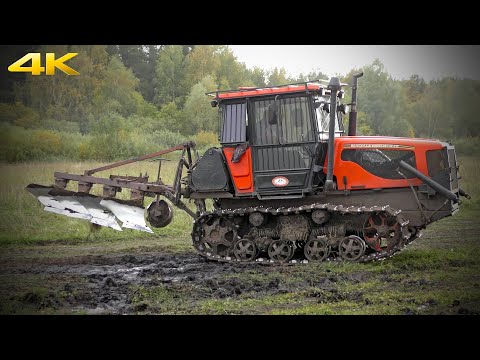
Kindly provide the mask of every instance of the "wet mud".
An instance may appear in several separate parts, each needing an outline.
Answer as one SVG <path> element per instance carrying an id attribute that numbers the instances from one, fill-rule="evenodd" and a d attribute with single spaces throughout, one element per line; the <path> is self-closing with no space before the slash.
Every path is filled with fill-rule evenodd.
<path id="1" fill-rule="evenodd" d="M 305 280 L 301 284 L 293 283 L 285 284 L 277 277 L 271 275 L 278 271 L 287 270 L 288 266 L 269 266 L 258 264 L 227 264 L 207 260 L 194 253 L 160 254 L 147 254 L 75 257 L 68 259 L 59 259 L 57 263 L 39 264 L 24 264 L 2 269 L 2 274 L 43 276 L 50 280 L 55 279 L 63 284 L 61 288 L 41 295 L 34 292 L 27 292 L 19 300 L 32 307 L 57 309 L 64 308 L 70 311 L 91 314 L 131 314 L 141 312 L 148 312 L 147 305 L 131 301 L 138 287 L 152 287 L 164 285 L 165 289 L 187 290 L 190 302 L 204 299 L 234 297 L 246 292 L 262 294 L 285 293 L 295 288 L 299 288 L 306 285 Z M 234 277 L 236 274 L 241 275 L 245 273 L 260 275 L 251 281 Z M 327 278 L 322 281 L 328 289 L 331 281 Z"/>
<path id="2" fill-rule="evenodd" d="M 222 263 L 205 259 L 193 252 L 174 253 L 155 251 L 143 251 L 132 253 L 119 253 L 104 255 L 86 254 L 54 258 L 34 257 L 20 261 L 4 260 L 0 267 L 0 278 L 6 281 L 1 288 L 6 295 L 0 304 L 0 313 L 107 314 L 169 314 L 210 313 L 209 300 L 259 300 L 258 308 L 230 309 L 228 313 L 265 313 L 271 309 L 261 301 L 270 295 L 300 294 L 304 302 L 324 304 L 347 302 L 369 306 L 380 301 L 373 293 L 363 289 L 360 285 L 374 280 L 397 289 L 416 289 L 422 292 L 436 287 L 436 283 L 424 276 L 406 273 L 399 279 L 397 271 L 387 271 L 377 274 L 361 267 L 353 271 L 342 271 L 342 264 L 331 264 L 317 263 L 289 265 Z M 434 298 L 421 301 L 410 295 L 397 300 L 402 305 L 401 313 L 405 315 L 416 315 L 438 307 L 438 301 Z M 439 311 L 453 314 L 478 314 L 477 306 L 454 299 L 448 308 Z M 285 307 L 296 306 L 286 302 Z M 347 291 L 344 285 L 352 285 Z"/>

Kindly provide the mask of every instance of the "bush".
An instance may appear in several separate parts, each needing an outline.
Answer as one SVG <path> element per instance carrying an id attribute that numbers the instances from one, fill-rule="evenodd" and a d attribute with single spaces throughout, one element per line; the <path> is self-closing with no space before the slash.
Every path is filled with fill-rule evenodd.
<path id="1" fill-rule="evenodd" d="M 187 138 L 178 133 L 165 130 L 146 133 L 135 130 L 118 129 L 108 133 L 98 133 L 94 135 L 80 135 L 82 134 L 47 130 L 32 130 L 6 124 L 0 124 L 0 161 L 6 161 L 10 163 L 37 160 L 50 160 L 65 159 L 82 161 L 87 160 L 110 161 L 134 157 L 168 148 L 188 141 Z"/>
<path id="2" fill-rule="evenodd" d="M 58 133 L 61 138 L 61 150 L 59 156 L 60 158 L 78 160 L 86 160 L 91 159 L 90 151 L 88 144 L 92 137 L 88 135 L 82 135 L 79 133 L 64 133 Z"/>
<path id="3" fill-rule="evenodd" d="M 166 130 L 159 130 L 154 132 L 150 135 L 153 143 L 161 147 L 171 147 L 188 141 L 189 139 L 177 132 L 173 132 L 169 130 L 165 129 Z"/>
<path id="4" fill-rule="evenodd" d="M 134 129 L 134 125 L 126 120 L 125 118 L 120 115 L 116 113 L 110 113 L 97 118 L 91 118 L 89 126 L 90 132 L 93 135 L 105 134 L 106 135 L 114 134 L 122 130 L 130 131 Z"/>
<path id="5" fill-rule="evenodd" d="M 80 128 L 79 123 L 70 121 L 62 120 L 46 119 L 41 122 L 42 126 L 44 129 L 57 131 L 71 133 L 78 133 L 80 132 Z"/>
<path id="6" fill-rule="evenodd" d="M 88 144 L 88 153 L 90 159 L 99 160 L 99 161 L 104 160 L 110 161 L 118 159 L 131 157 L 141 154 L 135 150 L 135 144 L 132 139 L 132 135 L 124 130 L 119 130 L 109 134 L 99 134 L 92 136 Z"/>
<path id="7" fill-rule="evenodd" d="M 18 162 L 34 160 L 54 160 L 58 159 L 112 161 L 128 158 L 154 152 L 193 140 L 197 143 L 197 148 L 201 150 L 218 145 L 216 133 L 203 131 L 194 136 L 187 137 L 165 125 L 165 119 L 136 116 L 131 116 L 127 119 L 116 113 L 110 113 L 96 118 L 91 116 L 84 119 L 90 130 L 90 135 L 80 135 L 79 130 L 79 124 L 64 120 L 59 121 L 48 118 L 40 121 L 37 115 L 24 106 L 13 106 L 5 104 L 0 104 L 0 111 L 5 107 L 4 122 L 0 124 L 1 135 L 0 150 L 0 160 L 11 162 Z M 165 107 L 163 114 L 170 113 L 169 121 L 178 122 L 178 110 L 171 103 Z M 42 129 L 32 129 L 33 120 L 29 124 L 28 117 L 41 124 Z M 18 123 L 21 118 L 25 127 L 15 126 L 9 122 Z M 174 157 L 178 155 L 172 154 L 165 156 Z M 22 115 L 19 119 L 18 114 Z"/>
<path id="8" fill-rule="evenodd" d="M 20 103 L 11 104 L 7 103 L 0 103 L 0 122 L 4 122 L 12 124 L 15 124 L 19 126 L 23 126 L 22 123 L 27 123 L 27 125 L 32 122 L 38 125 L 39 116 L 34 110 Z M 26 127 L 30 127 L 32 126 L 24 126 Z"/>
<path id="9" fill-rule="evenodd" d="M 24 127 L 22 128 L 29 129 L 33 129 L 40 128 L 41 126 L 40 119 L 39 115 L 36 112 L 30 111 L 28 112 L 27 112 L 22 116 L 16 119 L 14 123 L 17 126 Z"/>
<path id="10" fill-rule="evenodd" d="M 2 140 L 0 143 L 0 159 L 4 161 L 11 162 L 30 160 L 35 158 L 34 149 L 30 146 L 30 140 L 31 134 L 26 132 L 24 129 L 12 126 L 6 124 L 2 124 L 0 128 L 2 136 Z"/>
<path id="11" fill-rule="evenodd" d="M 197 134 L 193 136 L 193 138 L 196 143 L 198 148 L 202 148 L 209 147 L 218 146 L 219 144 L 218 140 L 218 136 L 216 133 L 212 132 L 207 132 L 202 130 Z"/>
<path id="12" fill-rule="evenodd" d="M 177 133 L 166 130 L 156 131 L 152 133 L 144 133 L 140 131 L 128 131 L 122 129 L 108 134 L 99 134 L 92 136 L 89 141 L 87 150 L 83 145 L 80 145 L 80 152 L 84 158 L 88 158 L 98 160 L 106 160 L 110 161 L 142 155 L 178 145 L 187 141 L 185 137 Z"/>
<path id="13" fill-rule="evenodd" d="M 89 144 L 87 143 L 81 143 L 78 149 L 78 154 L 79 160 L 84 161 L 90 159 L 90 151 Z"/>
<path id="14" fill-rule="evenodd" d="M 76 160 L 80 160 L 80 145 L 90 138 L 76 134 L 66 133 L 48 130 L 37 130 L 25 129 L 20 127 L 3 124 L 0 127 L 1 134 L 0 149 L 0 160 L 10 162 L 17 162 L 35 160 L 51 160 L 65 158 Z"/>
<path id="15" fill-rule="evenodd" d="M 30 140 L 30 146 L 37 151 L 46 155 L 53 155 L 55 156 L 60 154 L 62 144 L 60 136 L 58 133 L 48 130 L 40 130 L 32 132 Z"/>

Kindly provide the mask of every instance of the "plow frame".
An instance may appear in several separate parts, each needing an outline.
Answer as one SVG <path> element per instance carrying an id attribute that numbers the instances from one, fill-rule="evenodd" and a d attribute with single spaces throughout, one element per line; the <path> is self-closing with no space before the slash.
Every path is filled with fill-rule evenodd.
<path id="1" fill-rule="evenodd" d="M 187 177 L 190 178 L 193 167 L 199 159 L 198 153 L 195 148 L 195 142 L 191 141 L 162 150 L 133 158 L 120 161 L 85 171 L 83 175 L 79 174 L 72 174 L 64 172 L 54 172 L 54 181 L 57 188 L 65 189 L 69 181 L 78 181 L 78 192 L 88 194 L 94 184 L 98 184 L 103 185 L 103 198 L 115 198 L 117 192 L 121 192 L 123 188 L 130 189 L 130 200 L 138 205 L 143 206 L 144 197 L 157 197 L 157 203 L 162 195 L 169 200 L 176 206 L 186 212 L 195 219 L 199 216 L 190 210 L 181 200 L 181 196 L 189 196 L 188 190 L 182 189 L 182 175 L 184 166 L 187 170 Z M 148 176 L 124 176 L 112 175 L 108 178 L 92 176 L 94 173 L 149 159 L 158 160 L 159 164 L 157 178 L 156 182 L 148 182 Z M 175 151 L 182 151 L 178 164 L 173 184 L 169 185 L 164 184 L 160 176 L 162 160 L 167 160 L 158 157 Z"/>

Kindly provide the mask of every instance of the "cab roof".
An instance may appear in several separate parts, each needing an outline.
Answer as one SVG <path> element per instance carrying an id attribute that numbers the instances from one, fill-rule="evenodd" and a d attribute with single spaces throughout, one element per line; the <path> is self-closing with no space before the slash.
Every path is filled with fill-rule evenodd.
<path id="1" fill-rule="evenodd" d="M 290 84 L 270 87 L 257 88 L 253 87 L 240 87 L 239 89 L 235 90 L 220 91 L 207 93 L 207 95 L 213 96 L 217 100 L 221 100 L 241 98 L 254 97 L 285 94 L 311 91 L 320 92 L 323 94 L 329 95 L 331 91 L 326 90 L 326 86 L 309 82 L 304 83 Z"/>

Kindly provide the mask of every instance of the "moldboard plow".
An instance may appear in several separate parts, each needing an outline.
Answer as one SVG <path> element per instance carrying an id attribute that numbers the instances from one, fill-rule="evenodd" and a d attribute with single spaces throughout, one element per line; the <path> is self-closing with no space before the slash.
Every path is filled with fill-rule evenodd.
<path id="1" fill-rule="evenodd" d="M 194 218 L 198 217 L 180 200 L 181 194 L 181 185 L 183 169 L 190 171 L 192 167 L 192 152 L 198 160 L 194 142 L 189 142 L 163 150 L 131 159 L 121 161 L 86 171 L 82 174 L 73 174 L 62 172 L 54 172 L 55 186 L 47 186 L 32 183 L 25 188 L 38 199 L 46 211 L 74 218 L 87 220 L 96 225 L 108 227 L 120 231 L 125 228 L 153 233 L 145 220 L 144 197 L 151 197 L 157 198 L 147 208 L 147 218 L 151 225 L 160 228 L 168 225 L 173 217 L 173 212 L 169 204 L 160 198 L 162 195 Z M 158 174 L 155 182 L 149 182 L 148 176 L 127 176 L 111 175 L 107 178 L 93 176 L 96 172 L 117 168 L 121 166 L 148 159 L 159 160 Z M 159 156 L 176 151 L 182 151 L 173 185 L 165 185 L 160 177 L 162 160 Z M 93 184 L 103 184 L 103 196 L 101 197 L 90 194 Z M 125 200 L 116 198 L 117 193 L 122 192 L 123 189 L 130 189 L 130 200 Z M 78 192 L 66 190 L 68 182 L 78 182 Z"/>

